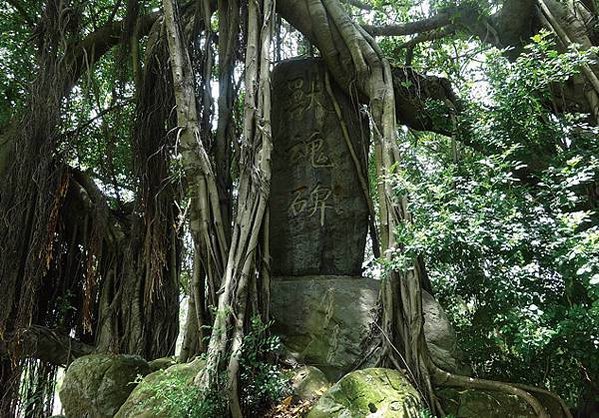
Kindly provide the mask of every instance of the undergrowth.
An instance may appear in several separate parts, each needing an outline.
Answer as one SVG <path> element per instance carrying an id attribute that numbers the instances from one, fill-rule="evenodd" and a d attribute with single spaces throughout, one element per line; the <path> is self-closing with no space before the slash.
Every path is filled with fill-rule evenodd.
<path id="1" fill-rule="evenodd" d="M 283 396 L 289 393 L 290 384 L 274 362 L 281 346 L 279 338 L 270 334 L 268 330 L 270 324 L 264 324 L 258 316 L 251 320 L 250 331 L 244 338 L 240 362 L 240 383 L 241 403 L 245 416 L 259 416 Z M 160 416 L 171 418 L 210 418 L 227 416 L 226 391 L 214 390 L 204 393 L 192 382 L 197 370 L 180 365 L 163 371 L 163 375 L 158 379 L 143 381 L 143 392 L 149 395 L 143 401 L 152 406 L 153 411 Z M 225 372 L 220 377 L 219 388 L 225 388 L 227 384 Z"/>

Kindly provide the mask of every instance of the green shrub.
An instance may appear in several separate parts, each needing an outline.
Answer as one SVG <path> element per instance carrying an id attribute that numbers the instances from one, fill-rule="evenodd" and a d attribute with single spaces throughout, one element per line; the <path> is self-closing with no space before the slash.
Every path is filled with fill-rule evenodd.
<path id="1" fill-rule="evenodd" d="M 274 360 L 281 347 L 280 338 L 269 334 L 268 329 L 271 324 L 264 324 L 258 316 L 251 319 L 250 330 L 244 338 L 240 364 L 240 388 L 242 406 L 246 416 L 257 416 L 275 402 L 289 392 L 289 382 L 276 365 Z"/>

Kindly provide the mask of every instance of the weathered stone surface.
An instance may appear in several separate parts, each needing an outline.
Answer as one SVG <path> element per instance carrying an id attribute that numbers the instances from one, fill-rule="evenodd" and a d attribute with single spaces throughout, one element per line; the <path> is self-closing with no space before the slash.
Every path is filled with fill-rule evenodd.
<path id="1" fill-rule="evenodd" d="M 310 276 L 299 278 L 280 278 L 272 281 L 272 314 L 275 319 L 273 331 L 280 336 L 285 346 L 299 362 L 318 367 L 332 380 L 336 380 L 350 369 L 361 353 L 360 344 L 374 318 L 372 310 L 376 303 L 378 295 L 378 282 L 360 277 L 328 276 Z"/>
<path id="2" fill-rule="evenodd" d="M 323 395 L 306 418 L 337 418 L 389 417 L 398 418 L 418 416 L 418 412 L 421 408 L 419 394 L 402 373 L 395 370 L 376 368 L 371 368 L 352 372 L 345 376 Z"/>
<path id="3" fill-rule="evenodd" d="M 490 418 L 535 418 L 537 416 L 527 402 L 518 396 L 503 393 L 499 392 L 474 390 L 470 389 L 464 390 L 458 390 L 448 388 L 436 391 L 444 410 L 447 414 L 451 414 L 457 418 L 477 418 L 481 417 Z"/>
<path id="4" fill-rule="evenodd" d="M 271 198 L 271 249 L 273 274 L 288 276 L 315 275 L 360 275 L 368 224 L 368 207 L 359 183 L 359 178 L 325 82 L 325 67 L 320 59 L 295 59 L 278 63 L 273 72 L 273 168 Z M 342 112 L 355 151 L 360 161 L 365 161 L 361 137 L 367 138 L 368 125 L 363 123 L 351 102 L 331 81 L 333 91 Z"/>
<path id="5" fill-rule="evenodd" d="M 144 376 L 150 372 L 149 364 L 140 356 L 124 355 L 93 354 L 76 359 L 69 367 L 65 375 L 59 394 L 66 415 L 70 418 L 112 418 L 127 398 L 136 385 L 135 381 L 140 376 Z"/>
<path id="6" fill-rule="evenodd" d="M 308 400 L 320 397 L 323 393 L 331 387 L 331 384 L 322 371 L 316 367 L 310 366 L 304 366 L 299 368 L 291 370 L 289 373 L 289 379 L 292 389 L 294 395 L 301 399 Z"/>
<path id="7" fill-rule="evenodd" d="M 275 321 L 273 329 L 281 338 L 285 346 L 299 362 L 319 367 L 331 380 L 335 380 L 350 370 L 361 354 L 360 343 L 367 334 L 374 318 L 374 310 L 377 302 L 380 283 L 375 280 L 358 277 L 320 276 L 305 276 L 303 277 L 277 277 L 272 283 L 271 311 Z M 461 363 L 455 333 L 445 313 L 432 296 L 424 291 L 423 308 L 425 319 L 424 331 L 434 362 L 446 370 L 463 373 L 468 371 Z"/>
<path id="8" fill-rule="evenodd" d="M 424 327 L 424 332 L 428 347 L 434 362 L 444 370 L 465 375 L 472 375 L 472 370 L 462 362 L 463 355 L 457 344 L 457 338 L 452 325 L 442 307 L 428 292 L 424 291 L 422 293 L 423 312 L 425 320 Z"/>
<path id="9" fill-rule="evenodd" d="M 176 364 L 177 364 L 177 360 L 173 357 L 162 357 L 148 362 L 150 367 L 151 372 L 153 372 L 166 369 Z"/>
<path id="10" fill-rule="evenodd" d="M 197 359 L 189 363 L 181 364 L 176 364 L 165 369 L 157 371 L 147 375 L 136 387 L 115 415 L 115 418 L 167 418 L 175 415 L 166 404 L 164 398 L 165 388 L 168 388 L 170 396 L 185 398 L 176 391 L 183 390 L 194 390 L 193 379 L 205 365 L 205 360 Z"/>

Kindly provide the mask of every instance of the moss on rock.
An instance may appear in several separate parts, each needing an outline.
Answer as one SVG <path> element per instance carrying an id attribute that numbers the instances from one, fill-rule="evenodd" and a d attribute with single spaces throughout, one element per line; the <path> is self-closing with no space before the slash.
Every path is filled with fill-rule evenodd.
<path id="1" fill-rule="evenodd" d="M 445 388 L 436 392 L 446 413 L 450 414 L 458 418 L 476 418 L 480 417 L 493 418 L 533 418 L 537 416 L 527 402 L 518 396 L 499 392 L 475 390 L 471 389 L 462 390 L 458 390 L 450 388 Z"/>
<path id="2" fill-rule="evenodd" d="M 308 418 L 335 418 L 392 417 L 397 418 L 418 416 L 421 407 L 419 394 L 402 373 L 394 370 L 378 368 L 371 368 L 352 372 L 345 376 L 323 395 L 308 415 Z"/>
<path id="3" fill-rule="evenodd" d="M 205 361 L 199 358 L 189 363 L 175 364 L 165 369 L 156 371 L 146 376 L 137 386 L 126 401 L 118 411 L 114 418 L 171 418 L 188 416 L 186 410 L 197 402 L 198 392 L 192 381 L 205 365 Z"/>
<path id="4" fill-rule="evenodd" d="M 147 362 L 139 356 L 125 355 L 94 354 L 78 358 L 70 365 L 65 375 L 59 394 L 66 415 L 70 418 L 112 418 L 116 412 L 125 401 L 136 385 L 136 381 L 140 376 L 144 376 L 150 372 L 150 368 Z"/>
<path id="5" fill-rule="evenodd" d="M 304 366 L 299 368 L 288 371 L 287 375 L 291 384 L 294 395 L 301 399 L 308 400 L 319 397 L 331 387 L 331 384 L 322 371 L 316 367 L 310 366 Z"/>

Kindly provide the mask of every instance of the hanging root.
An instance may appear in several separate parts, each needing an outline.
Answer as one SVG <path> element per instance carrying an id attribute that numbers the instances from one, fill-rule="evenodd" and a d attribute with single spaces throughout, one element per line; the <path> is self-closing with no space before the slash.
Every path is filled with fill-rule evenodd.
<path id="1" fill-rule="evenodd" d="M 197 247 L 203 248 L 219 267 L 222 283 L 219 294 L 217 311 L 207 352 L 207 365 L 196 377 L 195 382 L 205 394 L 218 388 L 220 371 L 227 370 L 228 378 L 226 389 L 230 414 L 236 418 L 242 417 L 238 385 L 240 358 L 246 320 L 251 314 L 260 314 L 251 310 L 254 304 L 248 304 L 250 291 L 258 287 L 256 282 L 261 271 L 268 271 L 267 260 L 258 260 L 258 254 L 262 247 L 260 240 L 268 235 L 266 214 L 270 188 L 270 158 L 272 147 L 270 116 L 270 50 L 274 4 L 273 0 L 250 1 L 248 5 L 248 16 L 245 73 L 245 99 L 243 129 L 240 160 L 240 175 L 235 219 L 230 240 L 226 240 L 221 215 L 228 212 L 220 206 L 215 174 L 201 141 L 198 126 L 199 117 L 196 109 L 192 77 L 193 73 L 188 53 L 180 36 L 172 0 L 163 0 L 173 74 L 178 122 L 183 129 L 181 133 L 183 160 L 190 187 L 199 186 L 192 194 L 199 205 L 198 213 L 191 217 L 198 220 L 194 236 Z M 206 226 L 216 227 L 217 244 L 212 241 L 213 234 L 206 234 Z M 234 21 L 233 16 L 222 16 L 223 21 Z M 196 224 L 192 218 L 192 231 Z"/>

